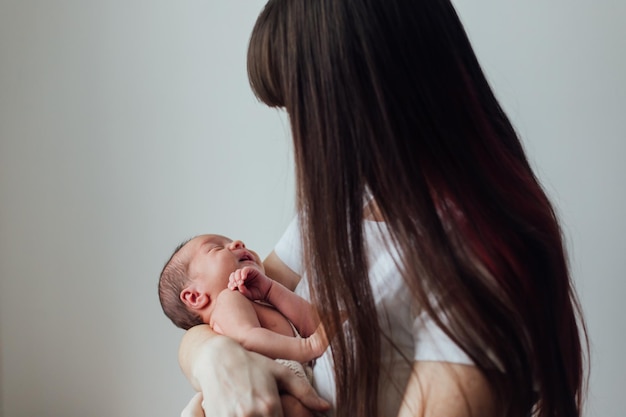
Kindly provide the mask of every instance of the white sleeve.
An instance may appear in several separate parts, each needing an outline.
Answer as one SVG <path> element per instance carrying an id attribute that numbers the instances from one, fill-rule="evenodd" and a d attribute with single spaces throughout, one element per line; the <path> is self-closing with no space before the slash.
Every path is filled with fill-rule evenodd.
<path id="1" fill-rule="evenodd" d="M 302 244 L 298 217 L 296 216 L 291 222 L 277 243 L 274 249 L 275 254 L 279 257 L 282 262 L 299 275 L 302 276 L 303 272 L 303 267 Z"/>
<path id="2" fill-rule="evenodd" d="M 436 323 L 425 313 L 421 313 L 415 320 L 413 324 L 413 334 L 415 338 L 415 345 L 414 360 L 419 361 L 439 361 L 473 365 L 474 363 L 460 347 L 446 335 Z"/>

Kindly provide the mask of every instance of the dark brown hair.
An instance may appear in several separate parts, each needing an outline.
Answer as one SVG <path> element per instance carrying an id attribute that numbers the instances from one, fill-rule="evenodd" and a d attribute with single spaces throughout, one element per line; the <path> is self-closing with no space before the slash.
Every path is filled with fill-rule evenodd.
<path id="1" fill-rule="evenodd" d="M 487 82 L 456 12 L 448 0 L 269 0 L 252 33 L 248 55 L 249 80 L 256 95 L 268 105 L 285 108 L 290 118 L 296 164 L 297 194 L 307 269 L 315 300 L 325 325 L 336 331 L 340 325 L 339 305 L 347 311 L 351 333 L 340 332 L 331 344 L 335 367 L 339 415 L 376 416 L 379 373 L 380 331 L 368 277 L 362 227 L 364 194 L 370 192 L 402 257 L 401 273 L 419 303 L 487 376 L 499 401 L 500 415 L 553 417 L 580 416 L 585 366 L 580 332 L 585 328 L 571 282 L 560 228 L 553 208 L 528 163 L 521 142 Z"/>
<path id="2" fill-rule="evenodd" d="M 182 249 L 191 239 L 183 242 L 178 246 L 165 264 L 159 277 L 158 290 L 160 303 L 165 314 L 176 326 L 186 330 L 196 325 L 203 323 L 201 317 L 187 308 L 180 298 L 180 294 L 189 280 L 188 271 L 189 261 L 182 258 L 180 253 Z"/>

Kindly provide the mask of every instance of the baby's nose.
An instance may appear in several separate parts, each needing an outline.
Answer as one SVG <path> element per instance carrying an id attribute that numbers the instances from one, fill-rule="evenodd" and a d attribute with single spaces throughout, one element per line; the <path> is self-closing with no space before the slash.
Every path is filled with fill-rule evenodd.
<path id="1" fill-rule="evenodd" d="M 245 248 L 245 244 L 240 240 L 234 240 L 230 245 L 230 250 L 239 249 Z"/>

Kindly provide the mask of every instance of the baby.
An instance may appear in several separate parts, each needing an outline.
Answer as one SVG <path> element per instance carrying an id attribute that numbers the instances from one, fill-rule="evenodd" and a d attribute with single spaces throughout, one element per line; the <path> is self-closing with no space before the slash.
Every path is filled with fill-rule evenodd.
<path id="1" fill-rule="evenodd" d="M 247 349 L 281 361 L 299 375 L 304 377 L 307 364 L 324 352 L 328 344 L 327 339 L 314 308 L 305 300 L 279 283 L 267 277 L 261 260 L 255 252 L 247 249 L 243 242 L 218 235 L 201 235 L 181 244 L 174 252 L 164 267 L 159 280 L 159 298 L 165 314 L 179 327 L 186 329 L 201 323 L 209 324 L 215 332 L 233 338 Z M 286 415 L 308 415 L 299 413 L 285 411 Z"/>

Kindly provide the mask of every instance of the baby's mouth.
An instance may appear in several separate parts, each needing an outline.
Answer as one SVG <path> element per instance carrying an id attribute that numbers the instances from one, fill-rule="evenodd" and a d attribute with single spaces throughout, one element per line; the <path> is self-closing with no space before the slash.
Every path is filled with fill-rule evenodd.
<path id="1" fill-rule="evenodd" d="M 239 261 L 242 262 L 246 261 L 250 261 L 255 262 L 255 260 L 253 256 L 249 253 L 245 252 L 242 256 Z"/>

